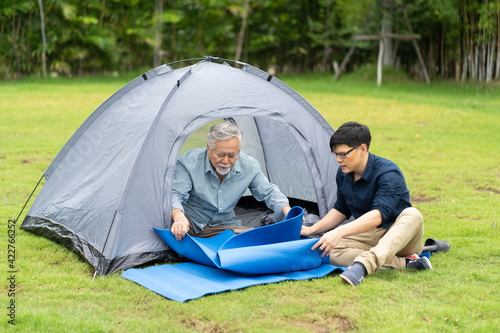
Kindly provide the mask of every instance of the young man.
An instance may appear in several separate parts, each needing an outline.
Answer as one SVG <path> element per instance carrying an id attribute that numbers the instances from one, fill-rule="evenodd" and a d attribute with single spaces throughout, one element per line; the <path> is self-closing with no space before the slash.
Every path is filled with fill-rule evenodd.
<path id="1" fill-rule="evenodd" d="M 354 122 L 348 122 L 339 127 L 330 139 L 330 147 L 340 166 L 336 175 L 337 189 L 337 200 L 333 208 L 319 221 L 311 227 L 302 227 L 301 236 L 307 236 L 325 232 L 312 249 L 318 248 L 323 251 L 323 256 L 330 254 L 330 264 L 338 266 L 349 266 L 347 270 L 340 275 L 345 282 L 355 286 L 359 285 L 366 275 L 374 273 L 381 268 L 403 269 L 407 268 L 424 269 L 432 269 L 430 261 L 425 257 L 419 257 L 423 247 L 423 218 L 419 211 L 411 206 L 409 194 L 403 174 L 396 164 L 386 159 L 374 155 L 369 152 L 371 136 L 367 126 Z M 339 225 L 351 216 L 355 217 L 353 221 Z"/>
<path id="2" fill-rule="evenodd" d="M 174 179 L 171 217 L 173 222 L 171 231 L 178 241 L 182 240 L 186 233 L 198 237 L 213 237 L 228 228 L 238 234 L 249 229 L 241 226 L 241 221 L 235 219 L 234 208 L 238 201 L 248 188 L 256 199 L 265 202 L 269 209 L 273 210 L 277 221 L 282 220 L 291 209 L 287 197 L 281 193 L 277 186 L 269 182 L 261 170 L 258 161 L 240 151 L 242 136 L 242 132 L 235 124 L 226 121 L 212 126 L 207 137 L 207 149 L 193 149 L 180 156 L 177 162 Z"/>

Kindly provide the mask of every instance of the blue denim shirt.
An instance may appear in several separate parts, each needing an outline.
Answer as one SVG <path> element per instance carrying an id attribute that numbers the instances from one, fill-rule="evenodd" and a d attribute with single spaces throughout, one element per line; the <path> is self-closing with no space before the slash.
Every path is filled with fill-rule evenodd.
<path id="1" fill-rule="evenodd" d="M 409 192 L 402 172 L 396 164 L 389 160 L 370 153 L 366 167 L 362 176 L 358 181 L 354 182 L 352 173 L 346 174 L 339 168 L 336 176 L 337 188 L 337 199 L 334 208 L 349 218 L 352 215 L 355 219 L 372 210 L 378 209 L 382 215 L 382 223 L 379 227 L 389 228 L 405 208 L 411 207 Z"/>
<path id="2" fill-rule="evenodd" d="M 234 208 L 238 201 L 248 188 L 254 197 L 259 201 L 264 201 L 269 209 L 273 210 L 277 221 L 284 219 L 282 212 L 283 207 L 289 204 L 287 197 L 282 193 L 277 186 L 269 182 L 261 170 L 257 160 L 241 152 L 234 166 L 224 178 L 221 184 L 208 158 L 207 149 L 191 149 L 179 157 L 176 167 L 173 186 L 172 209 L 181 209 L 191 222 L 196 232 L 201 232 L 206 226 L 229 225 L 241 225 L 241 220 L 235 220 Z"/>

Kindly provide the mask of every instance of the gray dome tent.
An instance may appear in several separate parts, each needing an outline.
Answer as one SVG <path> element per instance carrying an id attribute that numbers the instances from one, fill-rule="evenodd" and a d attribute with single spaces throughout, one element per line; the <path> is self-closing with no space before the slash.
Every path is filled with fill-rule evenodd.
<path id="1" fill-rule="evenodd" d="M 170 228 L 170 198 L 176 160 L 186 139 L 198 128 L 217 119 L 230 118 L 242 128 L 244 135 L 242 150 L 258 159 L 265 174 L 290 198 L 317 204 L 318 213 L 322 217 L 334 203 L 336 196 L 335 176 L 338 165 L 327 145 L 334 130 L 311 105 L 292 89 L 271 75 L 247 64 L 236 62 L 234 67 L 218 58 L 207 57 L 193 65 L 177 69 L 168 64 L 156 68 L 135 79 L 119 90 L 94 111 L 69 140 L 44 173 L 45 183 L 22 224 L 22 228 L 61 243 L 83 256 L 96 269 L 96 274 L 103 275 L 156 260 L 171 258 L 173 253 L 155 233 L 151 227 Z"/>

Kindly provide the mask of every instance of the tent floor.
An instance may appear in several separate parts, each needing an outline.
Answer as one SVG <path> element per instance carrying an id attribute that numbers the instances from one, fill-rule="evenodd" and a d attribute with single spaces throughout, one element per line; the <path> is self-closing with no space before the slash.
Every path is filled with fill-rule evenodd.
<path id="1" fill-rule="evenodd" d="M 273 211 L 268 209 L 264 202 L 259 202 L 252 196 L 245 196 L 240 199 L 234 210 L 235 212 L 236 218 L 242 220 L 242 225 L 254 228 L 274 223 L 274 215 Z M 299 206 L 305 209 L 309 213 L 318 215 L 318 207 L 316 203 L 293 198 L 289 198 L 290 204 L 292 207 Z"/>

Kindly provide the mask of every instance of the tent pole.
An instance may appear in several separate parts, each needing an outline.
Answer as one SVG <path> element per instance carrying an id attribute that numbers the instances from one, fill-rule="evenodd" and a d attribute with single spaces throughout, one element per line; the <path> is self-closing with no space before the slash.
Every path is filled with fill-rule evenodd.
<path id="1" fill-rule="evenodd" d="M 36 185 L 28 198 L 25 203 L 16 219 L 15 218 L 14 223 L 18 223 L 17 222 L 28 203 L 31 198 L 39 185 L 44 177 L 44 175 L 42 175 L 42 176 Z"/>

